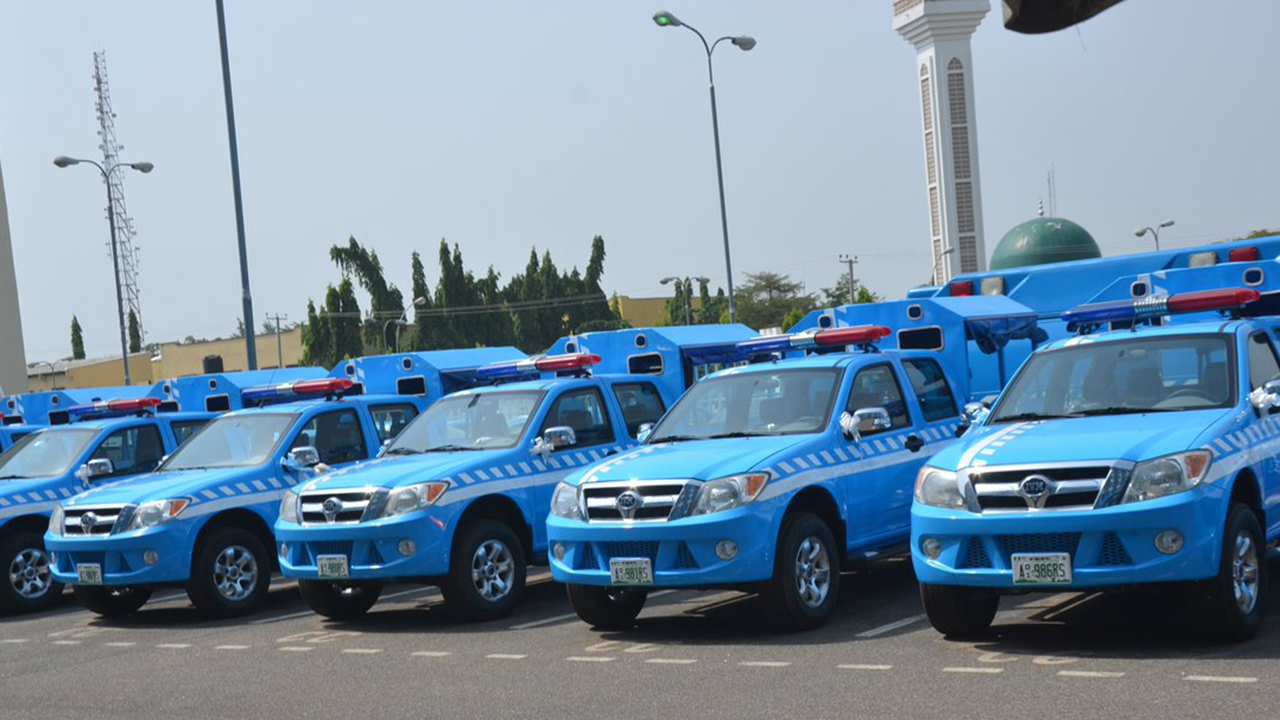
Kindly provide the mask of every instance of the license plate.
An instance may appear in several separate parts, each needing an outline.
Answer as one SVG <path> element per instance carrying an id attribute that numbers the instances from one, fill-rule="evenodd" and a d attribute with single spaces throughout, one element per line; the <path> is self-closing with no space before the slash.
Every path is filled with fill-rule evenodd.
<path id="1" fill-rule="evenodd" d="M 349 577 L 349 565 L 348 558 L 344 555 L 319 555 L 316 559 L 318 571 L 318 576 L 323 579 L 345 579 Z"/>
<path id="2" fill-rule="evenodd" d="M 1035 554 L 1012 554 L 1011 559 L 1014 585 L 1063 585 L 1072 583 L 1072 574 L 1071 559 L 1069 553 L 1037 553 Z"/>
<path id="3" fill-rule="evenodd" d="M 654 581 L 651 559 L 645 558 L 615 558 L 610 560 L 611 580 L 611 585 L 652 585 Z"/>
<path id="4" fill-rule="evenodd" d="M 101 585 L 103 581 L 101 565 L 97 564 L 77 564 L 78 581 L 80 585 Z"/>

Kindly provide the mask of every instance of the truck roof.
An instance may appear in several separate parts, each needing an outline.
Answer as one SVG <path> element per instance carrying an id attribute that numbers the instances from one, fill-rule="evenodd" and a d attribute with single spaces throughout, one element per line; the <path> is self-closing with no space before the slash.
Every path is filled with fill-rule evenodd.
<path id="1" fill-rule="evenodd" d="M 295 413 L 300 413 L 320 405 L 333 406 L 360 404 L 364 405 L 412 402 L 412 396 L 389 394 L 374 394 L 350 396 L 332 400 L 327 400 L 320 397 L 304 398 L 281 403 L 269 403 L 265 405 L 249 407 L 239 410 L 235 410 L 225 414 L 229 415 L 236 415 L 248 412 L 269 411 Z"/>
<path id="2" fill-rule="evenodd" d="M 1087 338 L 1092 342 L 1104 342 L 1146 337 L 1235 333 L 1241 329 L 1253 327 L 1257 321 L 1232 319 L 1228 320 L 1157 326 L 1143 326 L 1133 329 L 1117 329 L 1057 340 L 1045 345 L 1040 349 L 1054 349 L 1079 343 L 1082 338 Z"/>

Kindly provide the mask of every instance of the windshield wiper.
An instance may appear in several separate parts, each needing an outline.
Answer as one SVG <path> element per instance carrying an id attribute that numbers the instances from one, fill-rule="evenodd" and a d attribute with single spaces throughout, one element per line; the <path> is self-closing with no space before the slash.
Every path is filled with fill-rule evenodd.
<path id="1" fill-rule="evenodd" d="M 0 480 L 25 479 L 29 479 L 28 476 L 18 475 L 8 475 L 6 476 L 0 476 Z"/>
<path id="2" fill-rule="evenodd" d="M 1169 412 L 1180 411 L 1185 408 L 1159 408 L 1143 407 L 1113 406 L 1111 407 L 1099 408 L 1079 411 L 1077 414 L 1081 416 L 1093 416 L 1112 415 Z"/>
<path id="3" fill-rule="evenodd" d="M 695 441 L 707 439 L 707 437 L 703 436 L 670 435 L 657 438 L 650 438 L 647 444 L 653 444 L 675 442 Z"/>
<path id="4" fill-rule="evenodd" d="M 389 448 L 384 454 L 384 456 L 395 455 L 408 455 L 419 454 L 425 451 L 405 447 Z"/>
<path id="5" fill-rule="evenodd" d="M 1062 419 L 1080 417 L 1083 415 L 1077 413 L 1069 414 L 1045 414 L 1033 412 L 1026 412 L 1017 414 L 1000 416 L 992 420 L 993 423 L 1024 421 L 1035 420 Z"/>
<path id="6" fill-rule="evenodd" d="M 748 437 L 758 437 L 775 436 L 771 433 L 757 433 L 741 431 L 734 431 L 707 436 L 707 439 L 745 438 Z"/>
<path id="7" fill-rule="evenodd" d="M 428 448 L 420 452 L 439 452 L 462 451 L 472 451 L 481 450 L 481 448 L 469 446 L 464 446 L 452 444 Z"/>

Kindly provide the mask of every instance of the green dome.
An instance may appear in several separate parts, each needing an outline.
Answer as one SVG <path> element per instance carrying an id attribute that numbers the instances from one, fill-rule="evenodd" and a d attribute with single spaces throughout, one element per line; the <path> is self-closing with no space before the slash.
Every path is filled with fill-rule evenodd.
<path id="1" fill-rule="evenodd" d="M 1102 257 L 1099 246 L 1084 228 L 1070 220 L 1052 217 L 1040 217 L 1019 224 L 1006 233 L 994 251 L 989 266 L 992 271 L 1019 267 Z"/>

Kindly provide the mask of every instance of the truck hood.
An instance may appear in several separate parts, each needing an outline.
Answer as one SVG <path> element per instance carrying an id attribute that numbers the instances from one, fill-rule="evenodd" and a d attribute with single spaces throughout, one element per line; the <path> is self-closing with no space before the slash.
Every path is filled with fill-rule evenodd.
<path id="1" fill-rule="evenodd" d="M 204 492 L 215 493 L 219 497 L 282 489 L 278 486 L 279 480 L 268 484 L 264 465 L 249 467 L 178 471 L 146 474 L 106 484 L 96 484 L 89 490 L 76 496 L 65 503 L 66 507 L 91 504 L 135 504 L 147 501 L 186 497 L 194 498 L 198 502 L 210 499 Z M 225 486 L 230 492 L 222 491 Z"/>
<path id="2" fill-rule="evenodd" d="M 928 464 L 941 468 L 954 470 L 979 464 L 999 465 L 1125 459 L 1134 462 L 1192 449 L 1201 435 L 1236 412 L 1235 408 L 1174 412 L 1073 418 L 1015 423 L 1004 423 L 976 428 L 932 458 Z"/>
<path id="3" fill-rule="evenodd" d="M 592 482 L 656 479 L 695 479 L 708 480 L 753 470 L 765 466 L 769 460 L 779 453 L 796 452 L 797 448 L 815 441 L 815 435 L 794 436 L 736 438 L 662 443 L 639 446 L 569 477 L 567 481 L 573 484 Z"/>
<path id="4" fill-rule="evenodd" d="M 440 452 L 415 455 L 385 457 L 332 472 L 317 478 L 304 486 L 305 490 L 374 487 L 393 487 L 420 482 L 444 479 L 459 479 L 463 474 L 481 480 L 494 476 L 488 472 L 496 466 L 506 476 L 501 468 L 508 465 L 519 472 L 521 463 L 532 470 L 535 456 L 523 451 L 512 449 Z"/>

